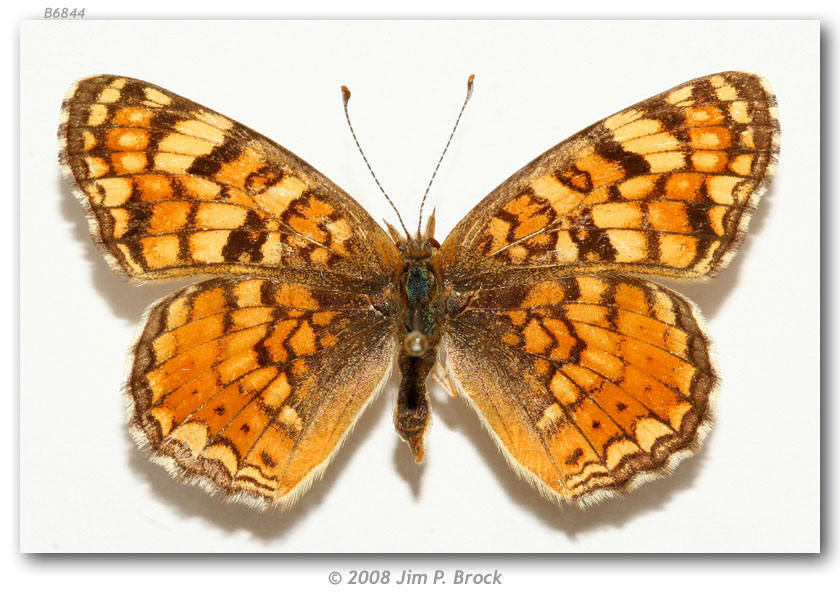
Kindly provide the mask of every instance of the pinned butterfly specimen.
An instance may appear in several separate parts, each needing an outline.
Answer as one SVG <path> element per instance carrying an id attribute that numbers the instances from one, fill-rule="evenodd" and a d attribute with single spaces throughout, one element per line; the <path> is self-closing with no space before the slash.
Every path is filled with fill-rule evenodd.
<path id="1" fill-rule="evenodd" d="M 287 506 L 300 496 L 326 467 L 362 411 L 378 395 L 396 362 L 401 377 L 393 422 L 418 461 L 423 459 L 431 415 L 426 386 L 431 374 L 473 407 L 516 472 L 551 499 L 588 504 L 671 470 L 680 459 L 696 450 L 711 422 L 711 399 L 718 384 L 700 314 L 689 300 L 644 275 L 699 280 L 724 269 L 744 236 L 750 215 L 768 184 L 778 147 L 779 128 L 774 97 L 761 77 L 741 72 L 725 72 L 689 81 L 596 123 L 542 154 L 501 184 L 471 210 L 440 245 L 434 238 L 434 217 L 416 234 L 383 229 L 352 197 L 294 154 L 245 126 L 153 84 L 121 76 L 100 75 L 77 82 L 65 100 L 60 130 L 61 158 L 89 215 L 91 231 L 113 269 L 139 281 L 203 275 L 209 278 L 166 297 L 149 309 L 126 387 L 133 407 L 129 425 L 136 441 L 179 478 L 258 506 Z"/>

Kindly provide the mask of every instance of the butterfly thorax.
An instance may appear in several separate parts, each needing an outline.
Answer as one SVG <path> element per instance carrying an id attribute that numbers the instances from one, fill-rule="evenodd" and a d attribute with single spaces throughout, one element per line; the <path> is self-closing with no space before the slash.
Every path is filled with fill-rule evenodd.
<path id="1" fill-rule="evenodd" d="M 426 381 L 435 363 L 441 330 L 440 321 L 442 306 L 442 278 L 435 259 L 439 244 L 430 237 L 405 240 L 400 245 L 403 261 L 399 287 L 399 306 L 401 341 L 399 360 L 401 379 L 394 420 L 397 431 L 411 447 L 416 461 L 421 463 L 424 453 L 424 439 L 429 423 L 429 405 L 426 392 Z"/>

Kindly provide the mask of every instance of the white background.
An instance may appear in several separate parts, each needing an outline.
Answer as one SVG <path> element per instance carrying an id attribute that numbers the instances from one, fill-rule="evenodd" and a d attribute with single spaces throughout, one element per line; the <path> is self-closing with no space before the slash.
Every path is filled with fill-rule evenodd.
<path id="1" fill-rule="evenodd" d="M 354 22 L 90 22 L 29 22 L 21 28 L 20 385 L 20 546 L 25 552 L 676 552 L 813 552 L 819 550 L 819 43 L 817 22 Z M 395 221 L 359 159 L 342 117 L 339 84 L 351 87 L 353 124 L 383 184 L 412 228 L 421 196 L 463 97 L 467 74 L 476 73 L 475 93 L 428 200 L 438 208 L 439 240 L 487 192 L 540 152 L 594 121 L 693 77 L 731 68 L 761 73 L 772 82 L 778 96 L 783 134 L 778 176 L 754 217 L 746 243 L 727 271 L 712 283 L 674 286 L 697 302 L 708 321 L 723 380 L 715 427 L 704 449 L 669 478 L 646 485 L 631 496 L 586 510 L 556 507 L 516 478 L 466 405 L 437 392 L 425 466 L 417 468 L 392 428 L 393 387 L 369 409 L 324 477 L 290 512 L 262 514 L 178 484 L 142 455 L 127 436 L 120 388 L 125 374 L 125 358 L 145 307 L 183 283 L 136 287 L 110 271 L 89 238 L 82 212 L 57 168 L 55 135 L 61 98 L 74 79 L 102 72 L 144 78 L 251 126 L 303 157 L 357 198 L 375 217 Z"/>

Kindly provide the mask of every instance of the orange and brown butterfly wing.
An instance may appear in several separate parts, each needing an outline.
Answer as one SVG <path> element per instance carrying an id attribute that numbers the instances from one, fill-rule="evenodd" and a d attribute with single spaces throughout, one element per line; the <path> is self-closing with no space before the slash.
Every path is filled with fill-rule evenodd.
<path id="1" fill-rule="evenodd" d="M 460 222 L 441 247 L 440 265 L 447 283 L 447 328 L 444 339 L 450 378 L 477 410 L 516 469 L 552 497 L 588 503 L 662 473 L 696 447 L 710 419 L 710 399 L 716 381 L 698 311 L 677 293 L 632 276 L 643 274 L 689 278 L 703 278 L 724 268 L 744 234 L 749 216 L 767 186 L 778 149 L 779 129 L 774 98 L 761 78 L 745 73 L 727 72 L 692 80 L 596 123 L 541 155 L 497 188 Z"/>
<path id="2" fill-rule="evenodd" d="M 103 75 L 78 81 L 65 99 L 60 130 L 61 162 L 71 174 L 90 217 L 91 231 L 116 270 L 137 278 L 150 279 L 187 275 L 244 273 L 276 276 L 280 272 L 292 272 L 299 278 L 308 275 L 321 282 L 337 277 L 380 280 L 399 262 L 399 253 L 383 230 L 349 195 L 291 152 L 241 124 L 155 85 L 126 77 Z"/>
<path id="3" fill-rule="evenodd" d="M 151 309 L 139 343 L 127 388 L 134 400 L 131 428 L 138 443 L 145 446 L 178 477 L 203 484 L 210 490 L 260 506 L 287 506 L 303 493 L 325 467 L 360 414 L 388 378 L 396 345 L 393 316 L 364 295 L 258 278 L 217 278 L 193 285 L 166 298 Z"/>
<path id="4" fill-rule="evenodd" d="M 751 212 L 767 185 L 778 148 L 779 130 L 775 100 L 762 78 L 742 72 L 727 72 L 692 80 L 596 123 L 544 153 L 498 187 L 462 220 L 440 249 L 448 277 L 454 281 L 530 278 L 529 270 L 543 270 L 543 277 L 574 272 L 610 271 L 617 268 L 638 273 L 691 278 L 707 276 L 724 267 L 743 235 Z"/>
<path id="5" fill-rule="evenodd" d="M 116 270 L 141 280 L 205 274 L 245 277 L 208 280 L 172 295 L 151 309 L 137 346 L 127 388 L 133 402 L 131 426 L 139 445 L 144 445 L 177 476 L 204 483 L 208 489 L 258 504 L 286 506 L 302 493 L 326 465 L 353 423 L 387 378 L 395 350 L 392 280 L 401 260 L 398 250 L 380 227 L 352 198 L 298 157 L 245 126 L 155 85 L 125 77 L 103 75 L 78 81 L 66 98 L 59 133 L 62 164 L 71 175 L 88 214 L 92 233 Z"/>
<path id="6" fill-rule="evenodd" d="M 669 289 L 640 279 L 593 274 L 455 295 L 449 301 L 458 311 L 444 338 L 448 372 L 458 391 L 475 408 L 515 470 L 550 498 L 588 504 L 672 468 L 680 458 L 695 450 L 710 421 L 710 396 L 717 382 L 709 356 L 708 343 L 692 304 Z"/>

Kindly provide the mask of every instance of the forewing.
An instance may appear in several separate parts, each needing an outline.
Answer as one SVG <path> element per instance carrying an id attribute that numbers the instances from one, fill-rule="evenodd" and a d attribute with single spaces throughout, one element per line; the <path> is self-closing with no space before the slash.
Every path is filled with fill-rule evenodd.
<path id="1" fill-rule="evenodd" d="M 463 219 L 441 247 L 441 261 L 451 282 L 530 279 L 529 271 L 541 270 L 543 278 L 584 271 L 620 270 L 678 277 L 704 277 L 723 267 L 734 252 L 747 225 L 749 216 L 767 185 L 778 148 L 779 129 L 775 101 L 763 78 L 742 72 L 726 72 L 692 80 L 596 123 L 544 153 L 498 187 Z"/>
<path id="2" fill-rule="evenodd" d="M 62 164 L 71 174 L 90 218 L 91 230 L 116 269 L 134 277 L 148 279 L 207 273 L 264 274 L 293 269 L 299 278 L 321 280 L 336 275 L 357 279 L 378 279 L 391 272 L 399 259 L 398 252 L 383 230 L 348 194 L 292 153 L 250 129 L 189 100 L 154 85 L 126 77 L 103 75 L 78 81 L 65 99 L 59 136 Z"/>
<path id="3" fill-rule="evenodd" d="M 516 471 L 546 495 L 559 500 L 590 503 L 667 471 L 681 458 L 696 449 L 710 421 L 710 397 L 717 384 L 700 318 L 690 302 L 665 287 L 633 278 L 593 275 L 548 280 L 536 285 L 509 286 L 450 297 L 451 314 L 444 340 L 448 372 L 460 394 L 472 404 Z"/>
<path id="4" fill-rule="evenodd" d="M 211 491 L 265 506 L 286 506 L 296 499 L 324 468 L 363 409 L 383 385 L 390 371 L 396 343 L 392 316 L 387 313 L 387 302 L 374 309 L 371 297 L 257 278 L 219 278 L 196 284 L 166 298 L 151 309 L 141 337 L 134 351 L 134 362 L 127 387 L 133 403 L 132 432 L 140 445 L 149 444 L 153 456 L 167 464 L 175 476 L 204 483 Z"/>

